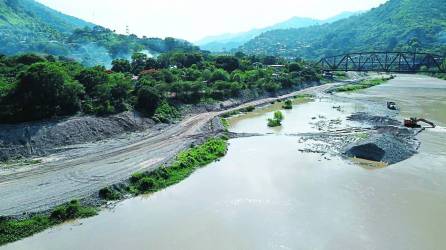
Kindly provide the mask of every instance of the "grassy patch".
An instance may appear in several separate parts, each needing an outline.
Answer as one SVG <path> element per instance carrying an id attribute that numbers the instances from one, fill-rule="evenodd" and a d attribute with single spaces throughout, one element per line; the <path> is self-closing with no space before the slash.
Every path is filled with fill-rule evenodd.
<path id="1" fill-rule="evenodd" d="M 333 92 L 350 92 L 365 89 L 382 84 L 388 81 L 389 80 L 394 78 L 393 75 L 392 77 L 384 78 L 385 77 L 381 78 L 375 79 L 364 80 L 359 83 L 355 84 L 350 84 L 338 87 L 333 90 Z"/>
<path id="2" fill-rule="evenodd" d="M 36 233 L 42 232 L 44 230 L 68 220 L 93 216 L 97 214 L 97 209 L 95 208 L 82 206 L 77 199 L 68 203 L 58 207 L 53 210 L 50 215 L 37 215 L 27 219 L 18 220 L 14 219 L 8 219 L 4 218 L 0 219 L 0 246 L 12 242 L 31 236 Z"/>
<path id="3" fill-rule="evenodd" d="M 206 165 L 225 155 L 227 150 L 227 138 L 214 138 L 208 140 L 203 144 L 182 152 L 178 155 L 170 167 L 163 167 L 151 172 L 141 173 L 137 173 L 132 176 L 130 180 L 130 189 L 132 193 L 137 194 L 152 193 L 178 183 L 189 176 L 197 169 Z"/>

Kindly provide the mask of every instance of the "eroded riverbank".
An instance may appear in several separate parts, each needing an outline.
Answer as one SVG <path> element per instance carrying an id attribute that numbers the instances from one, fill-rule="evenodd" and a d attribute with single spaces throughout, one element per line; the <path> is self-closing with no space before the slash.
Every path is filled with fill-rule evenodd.
<path id="1" fill-rule="evenodd" d="M 282 128 L 268 129 L 263 115 L 269 117 L 270 113 L 258 111 L 260 117 L 239 117 L 240 122 L 233 122 L 231 131 L 260 132 L 267 136 L 244 138 L 231 140 L 227 156 L 205 169 L 201 169 L 184 182 L 150 196 L 131 199 L 118 204 L 114 209 L 103 211 L 99 216 L 72 224 L 64 225 L 8 246 L 4 249 L 56 249 L 63 244 L 66 249 L 143 249 L 147 248 L 162 249 L 278 249 L 314 248 L 327 249 L 437 249 L 445 246 L 441 229 L 446 226 L 442 213 L 446 207 L 446 172 L 443 167 L 446 163 L 444 126 L 446 121 L 442 116 L 427 112 L 431 107 L 444 108 L 445 84 L 426 78 L 414 79 L 402 76 L 387 84 L 358 93 L 341 96 L 345 102 L 340 111 L 333 109 L 333 103 L 323 101 L 298 105 L 291 111 L 285 112 L 285 119 Z M 418 154 L 407 160 L 386 168 L 370 171 L 335 154 L 324 154 L 299 150 L 314 142 L 300 142 L 298 133 L 318 133 L 320 127 L 344 128 L 347 118 L 352 112 L 365 111 L 380 113 L 372 103 L 384 103 L 388 99 L 394 100 L 401 105 L 401 114 L 394 116 L 399 119 L 408 115 L 418 116 L 423 115 L 441 125 L 438 129 L 425 131 L 418 137 L 422 143 Z M 432 97 L 431 105 L 404 103 L 409 98 L 419 99 L 426 88 L 431 90 L 423 94 Z M 340 119 L 340 123 L 324 122 Z M 417 87 L 418 81 L 427 81 Z M 319 112 L 325 119 L 319 118 Z"/>

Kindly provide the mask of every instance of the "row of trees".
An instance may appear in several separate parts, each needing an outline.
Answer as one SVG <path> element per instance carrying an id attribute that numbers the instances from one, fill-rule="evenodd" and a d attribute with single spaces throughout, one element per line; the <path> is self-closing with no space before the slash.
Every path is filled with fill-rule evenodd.
<path id="1" fill-rule="evenodd" d="M 222 100 L 241 95 L 243 91 L 274 92 L 284 88 L 290 88 L 303 82 L 320 80 L 318 74 L 302 61 L 289 63 L 279 58 L 247 56 L 239 53 L 234 56 L 213 56 L 207 53 L 191 52 L 172 52 L 163 54 L 155 59 L 141 53 L 134 54 L 131 61 L 120 59 L 114 61 L 111 71 L 101 66 L 85 67 L 76 62 L 51 56 L 44 57 L 30 54 L 12 57 L 0 56 L 0 122 L 22 122 L 76 114 L 80 112 L 88 114 L 105 115 L 135 109 L 149 116 L 153 116 L 157 112 L 163 112 L 159 119 L 165 121 L 170 114 L 177 114 L 171 104 L 186 103 L 197 103 L 203 100 Z M 268 67 L 264 63 L 283 63 L 283 67 L 276 68 Z"/>

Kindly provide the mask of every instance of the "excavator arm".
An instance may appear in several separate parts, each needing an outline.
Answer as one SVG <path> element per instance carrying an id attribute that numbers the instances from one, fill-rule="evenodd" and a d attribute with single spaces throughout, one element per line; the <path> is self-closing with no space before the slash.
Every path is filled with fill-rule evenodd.
<path id="1" fill-rule="evenodd" d="M 417 118 L 417 122 L 423 122 L 430 125 L 431 126 L 433 127 L 431 128 L 435 128 L 436 126 L 434 123 L 422 118 L 418 119 Z"/>
<path id="2" fill-rule="evenodd" d="M 418 128 L 422 127 L 417 123 L 422 122 L 423 122 L 430 125 L 433 128 L 437 127 L 436 126 L 434 123 L 427 120 L 423 118 L 418 118 L 420 119 L 415 118 L 412 118 L 404 120 L 404 124 L 406 127 L 413 128 Z"/>

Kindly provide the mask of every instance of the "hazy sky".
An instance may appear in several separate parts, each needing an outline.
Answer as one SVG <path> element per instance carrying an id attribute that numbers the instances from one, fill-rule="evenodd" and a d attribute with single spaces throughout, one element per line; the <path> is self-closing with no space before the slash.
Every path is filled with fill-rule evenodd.
<path id="1" fill-rule="evenodd" d="M 385 0 L 37 0 L 40 2 L 60 11 L 115 30 L 120 33 L 124 33 L 128 24 L 130 32 L 140 36 L 145 35 L 151 37 L 164 37 L 169 36 L 186 39 L 190 41 L 196 41 L 206 36 L 224 33 L 230 33 L 268 26 L 288 19 L 294 16 L 309 17 L 322 19 L 330 17 L 344 11 L 367 10 L 387 1 Z"/>

